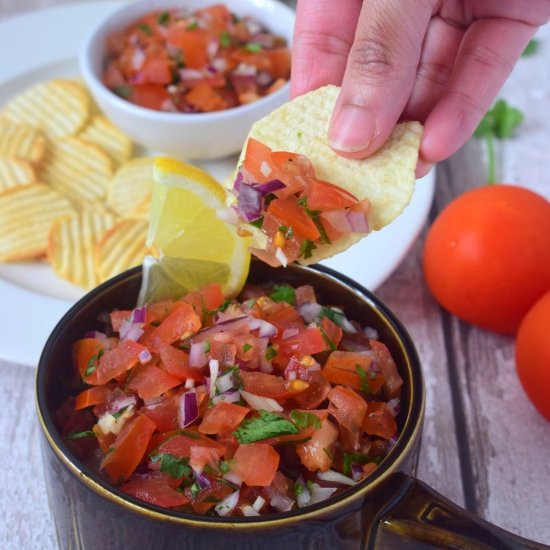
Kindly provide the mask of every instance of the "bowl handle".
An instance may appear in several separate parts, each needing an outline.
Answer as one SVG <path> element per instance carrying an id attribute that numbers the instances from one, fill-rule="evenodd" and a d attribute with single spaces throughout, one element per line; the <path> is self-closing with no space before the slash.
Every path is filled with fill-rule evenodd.
<path id="1" fill-rule="evenodd" d="M 501 529 L 453 503 L 423 482 L 402 473 L 396 473 L 390 483 L 395 495 L 380 512 L 377 518 L 372 524 L 372 530 L 364 548 L 389 549 L 398 548 L 402 550 L 424 548 L 483 549 L 515 550 L 526 549 L 549 550 L 550 547 L 521 537 Z"/>

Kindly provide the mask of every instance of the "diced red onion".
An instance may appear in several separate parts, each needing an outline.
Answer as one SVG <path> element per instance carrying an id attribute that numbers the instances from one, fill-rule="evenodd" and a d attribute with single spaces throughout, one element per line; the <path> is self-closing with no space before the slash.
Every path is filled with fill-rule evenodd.
<path id="1" fill-rule="evenodd" d="M 378 331 L 374 328 L 370 327 L 364 327 L 363 332 L 367 338 L 372 339 L 378 340 L 379 339 L 379 335 Z"/>
<path id="2" fill-rule="evenodd" d="M 330 469 L 324 472 L 318 472 L 317 476 L 320 480 L 332 482 L 339 483 L 347 485 L 355 485 L 356 482 L 352 479 L 338 472 Z"/>
<path id="3" fill-rule="evenodd" d="M 127 410 L 132 407 L 136 404 L 136 399 L 134 396 L 130 396 L 124 395 L 114 400 L 108 412 L 109 414 L 113 415 L 125 408 Z"/>
<path id="4" fill-rule="evenodd" d="M 261 24 L 257 21 L 253 19 L 249 18 L 245 18 L 244 21 L 248 30 L 248 31 L 251 35 L 255 35 L 261 32 L 262 30 Z"/>
<path id="5" fill-rule="evenodd" d="M 240 169 L 237 173 L 235 180 L 233 184 L 233 189 L 237 191 L 238 192 L 240 188 L 240 186 L 244 179 L 243 174 L 241 170 Z"/>
<path id="6" fill-rule="evenodd" d="M 285 340 L 293 337 L 299 334 L 300 330 L 296 327 L 290 327 L 292 328 L 285 329 L 282 335 L 283 340 Z"/>
<path id="7" fill-rule="evenodd" d="M 213 397 L 212 400 L 215 404 L 220 402 L 227 403 L 235 403 L 239 401 L 241 397 L 239 390 L 232 390 Z"/>
<path id="8" fill-rule="evenodd" d="M 243 514 L 243 516 L 247 517 L 260 516 L 259 512 L 255 510 L 252 506 L 248 505 L 241 506 L 241 510 Z"/>
<path id="9" fill-rule="evenodd" d="M 215 359 L 209 359 L 210 379 L 210 396 L 213 397 L 215 392 L 216 385 L 216 381 L 218 376 L 219 370 L 219 361 Z"/>
<path id="10" fill-rule="evenodd" d="M 398 440 L 398 434 L 397 434 L 387 440 L 386 447 L 386 451 L 389 453 L 395 446 Z"/>
<path id="11" fill-rule="evenodd" d="M 192 389 L 185 393 L 180 397 L 179 404 L 179 424 L 180 428 L 185 428 L 191 424 L 199 417 L 198 402 L 197 395 L 195 389 Z"/>
<path id="12" fill-rule="evenodd" d="M 250 330 L 260 329 L 258 334 L 260 338 L 271 338 L 276 337 L 278 333 L 278 329 L 273 325 L 267 321 L 250 316 L 249 321 Z"/>
<path id="13" fill-rule="evenodd" d="M 210 486 L 211 484 L 210 480 L 206 476 L 201 473 L 199 473 L 195 472 L 195 479 L 201 489 L 204 489 Z"/>
<path id="14" fill-rule="evenodd" d="M 218 390 L 222 394 L 233 388 L 234 384 L 233 373 L 234 372 L 230 371 L 223 375 L 218 377 L 216 384 Z"/>
<path id="15" fill-rule="evenodd" d="M 303 508 L 309 504 L 311 499 L 311 495 L 301 476 L 297 480 L 297 485 L 302 487 L 302 489 L 297 497 L 297 504 L 299 508 Z"/>
<path id="16" fill-rule="evenodd" d="M 187 389 L 191 389 L 195 387 L 195 380 L 191 378 L 187 378 L 185 382 L 184 387 Z"/>
<path id="17" fill-rule="evenodd" d="M 359 211 L 348 210 L 346 213 L 346 216 L 354 232 L 369 233 L 369 228 L 368 221 L 366 216 L 363 212 Z"/>
<path id="18" fill-rule="evenodd" d="M 85 333 L 84 337 L 87 338 L 94 338 L 103 341 L 107 339 L 107 337 L 103 332 L 97 331 L 89 331 Z"/>
<path id="19" fill-rule="evenodd" d="M 330 497 L 337 489 L 333 487 L 320 487 L 317 483 L 313 483 L 309 486 L 311 486 L 311 497 L 307 505 L 312 505 L 319 502 L 323 501 Z"/>
<path id="20" fill-rule="evenodd" d="M 239 63 L 239 65 L 234 69 L 233 74 L 234 75 L 255 77 L 255 76 L 257 72 L 257 68 L 254 66 L 249 64 L 243 63 Z"/>
<path id="21" fill-rule="evenodd" d="M 258 496 L 252 505 L 252 507 L 255 511 L 259 512 L 264 505 L 265 504 L 265 500 L 263 497 L 259 496 Z"/>
<path id="22" fill-rule="evenodd" d="M 146 350 L 141 351 L 138 356 L 139 361 L 142 365 L 148 362 L 152 359 L 152 355 L 148 349 L 144 349 Z"/>
<path id="23" fill-rule="evenodd" d="M 243 212 L 248 221 L 253 221 L 261 217 L 262 213 L 263 205 L 262 195 L 260 191 L 253 186 L 243 182 L 239 187 L 238 198 L 238 204 L 239 210 Z"/>
<path id="24" fill-rule="evenodd" d="M 138 71 L 142 68 L 146 58 L 145 54 L 141 48 L 135 48 L 132 53 L 130 61 L 130 65 L 133 70 Z"/>
<path id="25" fill-rule="evenodd" d="M 359 464 L 352 464 L 351 468 L 352 472 L 352 476 L 353 480 L 357 482 L 359 481 L 365 476 L 364 471 L 361 465 Z"/>
<path id="26" fill-rule="evenodd" d="M 224 58 L 218 57 L 214 59 L 213 59 L 211 63 L 211 66 L 218 72 L 224 72 L 227 68 L 228 67 L 227 62 Z"/>
<path id="27" fill-rule="evenodd" d="M 282 181 L 278 179 L 274 179 L 267 182 L 260 184 L 255 184 L 255 188 L 260 191 L 263 196 L 264 196 L 278 190 L 282 189 L 286 187 Z"/>
<path id="28" fill-rule="evenodd" d="M 214 59 L 218 52 L 219 46 L 219 42 L 217 38 L 213 38 L 208 42 L 206 50 L 209 59 Z"/>
<path id="29" fill-rule="evenodd" d="M 189 355 L 189 364 L 191 367 L 200 368 L 204 366 L 208 363 L 208 357 L 206 352 L 202 341 L 191 343 Z"/>
<path id="30" fill-rule="evenodd" d="M 141 337 L 143 333 L 143 328 L 139 324 L 135 324 L 128 321 L 125 321 L 121 326 L 119 333 L 122 341 L 132 340 L 133 341 L 137 341 Z"/>
<path id="31" fill-rule="evenodd" d="M 231 483 L 240 487 L 243 483 L 239 476 L 233 472 L 232 473 L 231 471 L 224 474 L 223 477 L 225 480 L 230 482 Z"/>
<path id="32" fill-rule="evenodd" d="M 326 221 L 336 230 L 342 233 L 348 233 L 353 230 L 349 219 L 348 219 L 346 211 L 342 209 L 337 210 L 324 212 L 321 214 L 321 218 Z"/>
<path id="33" fill-rule="evenodd" d="M 181 80 L 184 81 L 200 80 L 204 78 L 204 75 L 201 70 L 189 68 L 182 68 L 178 70 L 178 74 Z"/>
<path id="34" fill-rule="evenodd" d="M 322 308 L 321 304 L 310 302 L 299 305 L 297 309 L 299 313 L 302 318 L 306 323 L 310 323 L 314 321 L 320 315 Z"/>
<path id="35" fill-rule="evenodd" d="M 276 246 L 275 255 L 276 258 L 282 266 L 285 267 L 288 265 L 288 259 L 281 248 L 277 247 Z"/>
<path id="36" fill-rule="evenodd" d="M 264 71 L 260 71 L 257 75 L 256 77 L 256 81 L 259 86 L 268 86 L 273 80 L 273 78 L 270 73 Z"/>
<path id="37" fill-rule="evenodd" d="M 286 379 L 290 381 L 298 379 L 297 378 L 297 372 L 293 370 L 291 371 L 289 371 L 287 375 L 286 371 L 285 370 Z"/>
<path id="38" fill-rule="evenodd" d="M 291 510 L 294 504 L 294 500 L 291 499 L 280 494 L 275 494 L 270 501 L 271 506 L 278 511 L 282 512 L 286 512 Z"/>
<path id="39" fill-rule="evenodd" d="M 241 396 L 247 403 L 251 407 L 256 410 L 263 410 L 269 412 L 280 412 L 284 410 L 282 406 L 274 399 L 261 396 L 243 390 L 240 391 Z"/>
<path id="40" fill-rule="evenodd" d="M 399 398 L 394 398 L 390 400 L 386 403 L 386 407 L 392 416 L 395 417 L 399 414 L 401 406 L 401 403 Z"/>
<path id="41" fill-rule="evenodd" d="M 145 323 L 146 319 L 146 308 L 147 307 L 143 306 L 142 307 L 138 307 L 133 310 L 131 319 L 133 323 Z"/>
<path id="42" fill-rule="evenodd" d="M 215 507 L 215 511 L 221 516 L 226 516 L 233 512 L 238 502 L 240 494 L 240 491 L 236 491 L 225 498 L 218 503 Z"/>

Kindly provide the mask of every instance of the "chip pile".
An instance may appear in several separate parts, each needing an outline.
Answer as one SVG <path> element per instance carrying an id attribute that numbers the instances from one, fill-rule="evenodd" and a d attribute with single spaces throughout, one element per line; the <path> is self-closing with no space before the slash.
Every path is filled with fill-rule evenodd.
<path id="1" fill-rule="evenodd" d="M 108 120 L 94 103 L 86 87 L 79 80 L 55 79 L 36 84 L 22 92 L 0 108 L 0 262 L 48 260 L 57 275 L 85 289 L 89 289 L 125 270 L 142 263 L 144 257 L 152 252 L 145 246 L 152 187 L 153 157 L 132 157 L 132 141 Z"/>

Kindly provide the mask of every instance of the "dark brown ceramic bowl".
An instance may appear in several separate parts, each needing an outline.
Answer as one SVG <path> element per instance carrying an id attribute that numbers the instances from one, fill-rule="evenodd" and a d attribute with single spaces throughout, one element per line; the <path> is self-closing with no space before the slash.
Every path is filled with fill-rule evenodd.
<path id="1" fill-rule="evenodd" d="M 99 549 L 229 549 L 331 549 L 431 547 L 467 548 L 513 548 L 524 545 L 538 547 L 504 532 L 461 510 L 412 477 L 422 426 L 425 394 L 420 365 L 414 346 L 404 328 L 384 304 L 371 293 L 354 282 L 328 268 L 292 266 L 286 269 L 274 269 L 259 262 L 253 262 L 249 279 L 252 283 L 283 281 L 293 285 L 313 284 L 321 302 L 343 306 L 348 317 L 378 330 L 381 339 L 390 349 L 404 380 L 401 411 L 398 418 L 401 434 L 394 448 L 368 479 L 319 504 L 297 511 L 253 518 L 219 518 L 169 511 L 130 497 L 108 483 L 73 456 L 55 426 L 53 413 L 68 395 L 68 389 L 63 382 L 71 372 L 71 344 L 85 333 L 101 326 L 97 316 L 114 308 L 127 309 L 134 307 L 141 282 L 141 268 L 135 268 L 112 279 L 86 295 L 61 319 L 46 343 L 37 371 L 37 409 L 43 433 L 43 455 L 47 486 L 60 546 L 64 548 Z"/>

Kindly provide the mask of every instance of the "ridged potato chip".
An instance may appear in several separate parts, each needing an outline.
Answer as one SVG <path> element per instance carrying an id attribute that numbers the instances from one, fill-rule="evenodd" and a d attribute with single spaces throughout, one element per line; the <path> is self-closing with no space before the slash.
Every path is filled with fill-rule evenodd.
<path id="1" fill-rule="evenodd" d="M 95 263 L 98 277 L 100 281 L 104 281 L 130 268 L 141 264 L 145 256 L 151 252 L 145 244 L 148 228 L 148 221 L 136 219 L 124 219 L 115 224 L 104 236 L 95 248 Z"/>
<path id="2" fill-rule="evenodd" d="M 96 146 L 78 138 L 70 137 L 54 140 L 50 143 L 39 173 L 39 179 L 43 181 L 70 198 L 77 203 L 84 204 L 103 200 L 106 195 L 108 186 L 113 172 L 112 161 L 105 152 Z"/>
<path id="3" fill-rule="evenodd" d="M 29 161 L 15 157 L 4 157 L 0 156 L 0 193 L 14 187 L 35 183 L 36 183 L 36 176 L 35 171 L 32 165 Z"/>
<path id="4" fill-rule="evenodd" d="M 249 135 L 276 151 L 288 151 L 305 155 L 314 166 L 316 177 L 341 187 L 360 199 L 368 199 L 372 205 L 369 220 L 371 230 L 378 230 L 393 221 L 408 204 L 413 194 L 415 182 L 415 171 L 423 125 L 417 122 L 406 122 L 397 125 L 385 145 L 374 154 L 362 160 L 354 160 L 341 157 L 330 148 L 327 138 L 328 127 L 339 91 L 337 86 L 326 86 L 295 98 L 253 124 Z M 317 248 L 307 260 L 298 260 L 305 264 L 314 263 L 344 250 L 366 235 L 359 233 L 348 233 L 333 243 Z M 239 166 L 244 156 L 245 148 L 239 161 Z"/>
<path id="5" fill-rule="evenodd" d="M 113 214 L 84 211 L 72 216 L 59 218 L 53 222 L 49 235 L 48 258 L 55 273 L 74 284 L 86 289 L 90 289 L 96 286 L 100 281 L 97 275 L 94 262 L 94 251 L 96 245 L 110 228 L 114 225 L 116 218 Z"/>
<path id="6" fill-rule="evenodd" d="M 48 246 L 48 236 L 51 225 L 58 218 L 74 214 L 75 210 L 69 199 L 47 185 L 38 183 L 15 187 L 2 193 L 0 204 L 0 261 L 17 261 L 37 258 L 46 254 Z"/>
<path id="7" fill-rule="evenodd" d="M 5 119 L 0 118 L 0 155 L 5 156 L 13 156 L 18 158 L 27 160 L 34 164 L 38 164 L 43 158 L 46 148 L 46 139 L 37 129 L 25 124 L 18 124 Z"/>
<path id="8" fill-rule="evenodd" d="M 102 148 L 110 157 L 113 161 L 115 166 L 119 165 L 127 161 L 131 157 L 133 144 L 129 137 L 125 134 L 108 119 L 102 115 L 94 115 L 80 133 L 79 137 Z"/>
<path id="9" fill-rule="evenodd" d="M 153 171 L 154 157 L 138 157 L 128 161 L 120 167 L 114 175 L 109 187 L 107 198 L 107 204 L 113 211 L 123 216 L 127 216 L 139 209 L 141 205 L 150 203 L 153 184 Z"/>
<path id="10" fill-rule="evenodd" d="M 51 80 L 36 84 L 15 97 L 5 105 L 0 113 L 1 116 L 13 122 L 26 124 L 39 129 L 49 138 L 56 138 L 73 135 L 79 132 L 87 121 L 90 111 L 90 98 L 77 83 L 69 80 Z"/>

